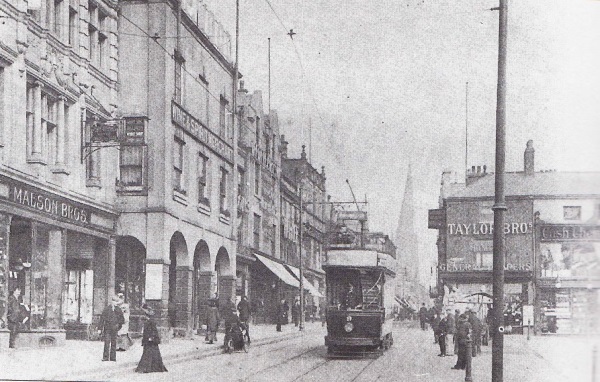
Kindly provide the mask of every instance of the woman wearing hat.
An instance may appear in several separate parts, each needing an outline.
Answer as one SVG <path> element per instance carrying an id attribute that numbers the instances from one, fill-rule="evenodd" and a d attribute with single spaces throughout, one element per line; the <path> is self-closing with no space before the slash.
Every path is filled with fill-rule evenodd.
<path id="1" fill-rule="evenodd" d="M 117 351 L 125 351 L 130 348 L 134 344 L 130 337 L 129 333 L 130 311 L 129 304 L 125 302 L 124 293 L 118 293 L 117 296 L 119 298 L 119 302 L 117 305 L 121 310 L 124 318 L 124 322 L 117 334 Z"/>
<path id="2" fill-rule="evenodd" d="M 142 346 L 144 347 L 142 356 L 135 371 L 140 373 L 163 372 L 167 371 L 167 370 L 163 363 L 161 354 L 158 346 L 160 343 L 160 337 L 155 323 L 153 319 L 154 313 L 145 303 L 141 309 L 145 313 L 144 317 L 145 321 L 142 340 Z"/>

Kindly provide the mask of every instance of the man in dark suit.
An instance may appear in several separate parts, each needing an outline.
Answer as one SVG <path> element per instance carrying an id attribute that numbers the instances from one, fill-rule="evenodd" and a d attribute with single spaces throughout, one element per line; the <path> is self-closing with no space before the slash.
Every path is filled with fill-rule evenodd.
<path id="1" fill-rule="evenodd" d="M 421 330 L 426 330 L 426 325 L 428 312 L 424 302 L 419 310 L 419 317 Z"/>
<path id="2" fill-rule="evenodd" d="M 21 321 L 21 308 L 20 304 L 19 299 L 21 293 L 21 289 L 17 286 L 13 291 L 9 297 L 8 302 L 8 313 L 7 317 L 8 321 L 8 328 L 10 332 L 9 343 L 9 348 L 14 348 L 16 339 L 18 334 Z"/>
<path id="3" fill-rule="evenodd" d="M 103 361 L 116 361 L 116 340 L 118 332 L 124 323 L 124 317 L 122 311 L 117 305 L 120 299 L 116 296 L 113 296 L 110 301 L 110 304 L 106 306 L 101 315 L 98 327 L 99 333 L 103 336 L 104 344 Z"/>
<path id="4" fill-rule="evenodd" d="M 239 313 L 239 318 L 241 322 L 245 325 L 246 329 L 246 335 L 249 343 L 250 343 L 249 326 L 250 317 L 251 313 L 250 303 L 248 302 L 248 298 L 244 295 L 241 299 L 237 306 L 237 309 Z"/>

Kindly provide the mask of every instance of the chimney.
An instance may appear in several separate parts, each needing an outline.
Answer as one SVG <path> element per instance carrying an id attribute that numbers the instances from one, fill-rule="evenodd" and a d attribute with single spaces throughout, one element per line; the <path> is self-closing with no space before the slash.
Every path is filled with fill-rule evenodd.
<path id="1" fill-rule="evenodd" d="M 307 160 L 306 159 L 306 153 L 305 149 L 306 145 L 302 145 L 301 159 Z"/>
<path id="2" fill-rule="evenodd" d="M 239 83 L 239 88 L 238 90 L 239 92 L 248 93 L 248 91 L 246 88 L 245 90 L 244 83 L 245 85 L 244 80 L 240 80 Z"/>
<path id="3" fill-rule="evenodd" d="M 281 135 L 281 149 L 280 147 L 281 152 L 281 156 L 283 159 L 287 159 L 288 149 L 288 143 L 285 139 L 285 135 Z"/>
<path id="4" fill-rule="evenodd" d="M 529 140 L 526 145 L 526 148 L 524 154 L 524 171 L 525 175 L 533 175 L 535 171 L 534 164 L 534 155 L 535 151 L 533 147 L 533 140 Z"/>

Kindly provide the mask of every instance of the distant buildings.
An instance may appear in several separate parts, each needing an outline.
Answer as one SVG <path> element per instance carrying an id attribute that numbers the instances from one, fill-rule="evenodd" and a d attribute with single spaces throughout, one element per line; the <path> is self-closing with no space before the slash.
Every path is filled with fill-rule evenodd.
<path id="1" fill-rule="evenodd" d="M 504 230 L 506 237 L 505 270 L 505 305 L 506 323 L 519 327 L 530 320 L 538 332 L 581 333 L 598 332 L 597 319 L 600 302 L 600 281 L 598 244 L 600 240 L 600 173 L 535 172 L 534 167 L 534 148 L 530 140 L 524 154 L 524 172 L 506 173 L 505 184 L 507 209 Z M 492 300 L 483 297 L 492 292 L 493 227 L 494 175 L 486 172 L 485 166 L 472 169 L 465 184 L 448 183 L 446 179 L 442 180 L 440 209 L 430 211 L 430 228 L 439 229 L 438 252 L 438 290 L 444 290 L 446 303 L 472 303 Z"/>

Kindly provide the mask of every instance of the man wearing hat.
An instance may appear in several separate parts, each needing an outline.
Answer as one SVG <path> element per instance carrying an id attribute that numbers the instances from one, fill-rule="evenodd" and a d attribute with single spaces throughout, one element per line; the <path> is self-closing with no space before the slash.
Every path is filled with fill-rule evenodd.
<path id="1" fill-rule="evenodd" d="M 118 332 L 124 323 L 124 316 L 121 310 L 117 305 L 121 300 L 116 296 L 112 296 L 110 302 L 102 312 L 98 326 L 99 335 L 100 333 L 103 337 L 104 343 L 103 361 L 116 361 L 116 341 Z"/>

